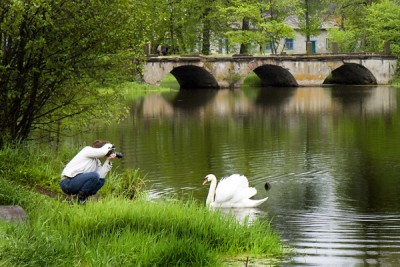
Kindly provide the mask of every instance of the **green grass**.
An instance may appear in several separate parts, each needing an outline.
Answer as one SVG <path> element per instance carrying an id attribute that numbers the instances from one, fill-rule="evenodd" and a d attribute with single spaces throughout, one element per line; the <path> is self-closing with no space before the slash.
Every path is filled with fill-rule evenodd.
<path id="1" fill-rule="evenodd" d="M 55 193 L 62 194 L 59 184 L 61 172 L 65 165 L 81 148 L 61 146 L 58 150 L 48 147 L 45 145 L 40 145 L 33 143 L 24 143 L 26 144 L 12 147 L 7 146 L 0 150 L 0 177 L 8 177 L 12 180 L 20 184 L 32 187 L 39 186 L 47 189 Z M 137 195 L 144 190 L 145 186 L 144 180 L 145 176 L 139 169 L 134 170 L 126 170 L 121 173 L 111 170 L 107 177 L 108 182 L 100 192 L 105 195 L 122 196 L 132 199 Z"/>
<path id="2" fill-rule="evenodd" d="M 261 79 L 253 72 L 251 72 L 246 78 L 244 81 L 243 86 L 244 87 L 261 87 Z"/>
<path id="3" fill-rule="evenodd" d="M 56 152 L 33 145 L 13 148 L 9 147 L 0 151 L 0 205 L 21 205 L 28 215 L 28 223 L 16 224 L 0 222 L 0 266 L 224 266 L 232 264 L 232 259 L 244 260 L 248 257 L 266 259 L 282 256 L 284 252 L 278 235 L 272 231 L 267 222 L 239 223 L 233 216 L 229 216 L 210 210 L 194 200 L 148 201 L 141 193 L 144 187 L 143 177 L 139 170 L 129 170 L 121 174 L 113 173 L 115 179 L 110 185 L 122 179 L 124 182 L 104 190 L 98 200 L 91 200 L 85 205 L 80 205 L 42 195 L 31 190 L 31 183 L 50 184 L 48 188 L 55 188 L 53 177 L 57 174 L 57 180 L 65 158 L 69 158 L 73 152 Z"/>
<path id="4" fill-rule="evenodd" d="M 390 85 L 398 87 L 400 87 L 400 67 L 397 71 L 397 72 L 394 79 L 390 82 Z"/>
<path id="5" fill-rule="evenodd" d="M 173 75 L 169 73 L 169 74 L 166 75 L 162 81 L 161 80 L 160 86 L 166 88 L 170 88 L 175 90 L 179 90 L 180 88 L 180 86 L 178 82 Z"/>

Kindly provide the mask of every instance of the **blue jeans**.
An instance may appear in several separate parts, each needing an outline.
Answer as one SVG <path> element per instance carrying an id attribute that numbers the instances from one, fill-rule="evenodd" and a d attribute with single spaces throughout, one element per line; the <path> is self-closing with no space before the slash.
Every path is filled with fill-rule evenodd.
<path id="1" fill-rule="evenodd" d="M 100 178 L 99 173 L 95 172 L 89 172 L 87 173 L 81 173 L 70 179 L 64 179 L 60 181 L 60 186 L 63 192 L 70 195 L 74 195 L 79 193 L 81 190 L 86 196 L 95 195 L 105 183 L 105 178 Z"/>

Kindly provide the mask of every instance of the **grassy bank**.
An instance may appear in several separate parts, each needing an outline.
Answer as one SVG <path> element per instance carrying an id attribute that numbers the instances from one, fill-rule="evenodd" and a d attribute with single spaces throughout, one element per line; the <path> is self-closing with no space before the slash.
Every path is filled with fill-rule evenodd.
<path id="1" fill-rule="evenodd" d="M 21 205 L 27 213 L 29 223 L 25 224 L 0 223 L 0 266 L 7 266 L 222 266 L 232 259 L 237 259 L 245 261 L 247 257 L 262 259 L 276 258 L 283 255 L 282 245 L 279 238 L 265 222 L 256 222 L 250 225 L 237 222 L 234 218 L 206 209 L 203 204 L 192 200 L 156 201 L 145 200 L 141 194 L 143 183 L 140 172 L 132 171 L 120 174 L 112 173 L 110 179 L 116 179 L 108 183 L 97 200 L 91 200 L 85 205 L 72 204 L 60 197 L 59 199 L 35 192 L 33 185 L 39 185 L 57 193 L 59 173 L 63 165 L 76 151 L 66 152 L 62 150 L 57 153 L 49 149 L 32 146 L 6 148 L 0 151 L 0 205 Z M 124 181 L 117 186 L 117 180 Z"/>
<path id="2" fill-rule="evenodd" d="M 400 67 L 399 67 L 396 73 L 396 74 L 395 78 L 391 81 L 390 85 L 397 87 L 400 87 Z"/>

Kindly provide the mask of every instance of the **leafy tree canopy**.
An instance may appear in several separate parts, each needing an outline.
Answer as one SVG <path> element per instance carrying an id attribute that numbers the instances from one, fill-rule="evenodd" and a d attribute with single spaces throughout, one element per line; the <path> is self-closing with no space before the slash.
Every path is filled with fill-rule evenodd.
<path id="1" fill-rule="evenodd" d="M 385 0 L 380 3 L 377 3 L 370 6 L 367 11 L 367 15 L 365 21 L 367 36 L 368 45 L 367 49 L 370 51 L 382 51 L 384 42 L 388 40 L 391 44 L 391 48 L 394 54 L 400 55 L 400 5 L 388 0 Z"/>
<path id="2" fill-rule="evenodd" d="M 311 36 L 315 36 L 319 34 L 324 17 L 327 11 L 326 9 L 327 5 L 327 0 L 301 0 L 299 7 L 301 8 L 296 9 L 297 16 L 298 20 L 298 25 L 301 33 L 305 36 L 308 41 L 310 40 Z"/>
<path id="3" fill-rule="evenodd" d="M 287 10 L 295 10 L 297 7 L 298 1 L 289 1 L 285 0 L 279 1 L 272 0 L 268 1 L 251 0 L 243 1 L 234 0 L 224 6 L 220 6 L 219 10 L 223 17 L 227 18 L 227 25 L 229 25 L 230 29 L 226 31 L 226 37 L 233 43 L 245 44 L 256 43 L 262 47 L 269 44 L 273 53 L 277 53 L 278 46 L 281 39 L 286 37 L 290 38 L 294 38 L 294 29 L 289 26 L 284 20 L 291 14 Z M 247 29 L 242 27 L 244 21 L 248 21 L 250 27 Z"/>
<path id="4" fill-rule="evenodd" d="M 388 0 L 370 1 L 335 0 L 336 10 L 341 12 L 341 27 L 338 29 L 332 29 L 329 33 L 333 41 L 337 42 L 341 52 L 350 52 L 371 51 L 369 52 L 383 51 L 384 42 L 389 41 L 391 45 L 391 49 L 394 54 L 400 55 L 400 5 L 399 1 Z"/>
<path id="5" fill-rule="evenodd" d="M 129 70 L 129 59 L 140 57 L 145 38 L 135 29 L 134 5 L 128 0 L 111 1 L 85 0 L 2 0 L 0 4 L 0 107 L 0 143 L 10 140 L 15 141 L 27 139 L 32 129 L 45 128 L 50 131 L 55 123 L 74 117 L 79 114 L 91 114 L 90 118 L 107 117 L 108 108 L 116 96 L 115 92 L 103 93 L 91 86 L 95 82 L 108 82 Z"/>

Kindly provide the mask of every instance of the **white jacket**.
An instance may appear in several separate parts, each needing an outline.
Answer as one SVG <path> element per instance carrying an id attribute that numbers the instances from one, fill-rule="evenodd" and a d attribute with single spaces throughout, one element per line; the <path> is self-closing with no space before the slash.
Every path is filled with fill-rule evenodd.
<path id="1" fill-rule="evenodd" d="M 101 161 L 98 159 L 103 157 L 108 153 L 111 148 L 112 150 L 112 144 L 108 143 L 99 148 L 94 148 L 90 146 L 85 147 L 68 163 L 62 172 L 61 176 L 62 178 L 66 176 L 72 178 L 79 174 L 83 173 L 92 172 L 98 172 L 101 178 L 105 178 L 106 175 L 111 168 L 113 164 L 107 159 L 102 166 Z"/>

